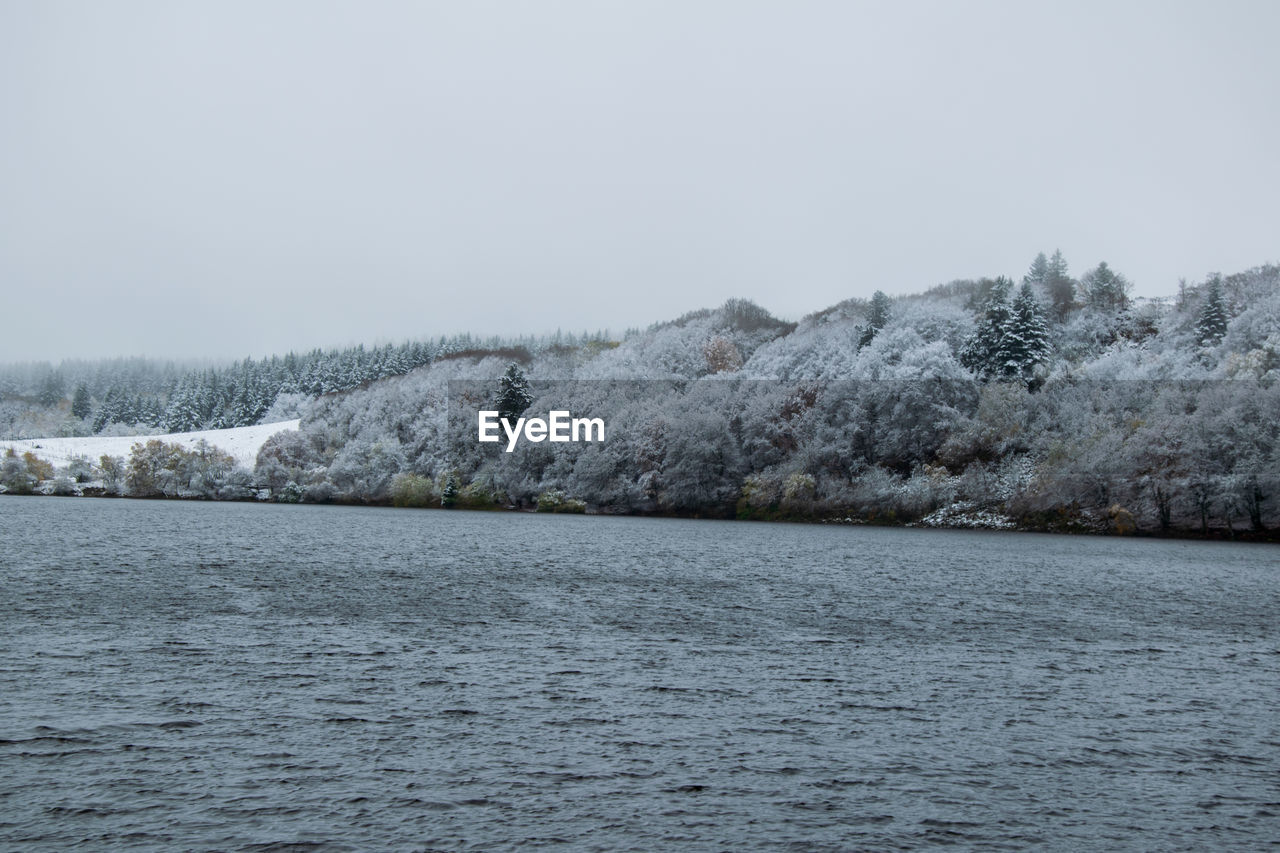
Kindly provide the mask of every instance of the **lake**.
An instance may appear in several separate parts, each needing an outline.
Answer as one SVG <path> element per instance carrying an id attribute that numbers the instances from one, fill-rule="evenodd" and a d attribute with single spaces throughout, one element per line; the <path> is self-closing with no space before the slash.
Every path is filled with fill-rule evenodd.
<path id="1" fill-rule="evenodd" d="M 944 842 L 983 848 L 1254 849 L 1280 839 L 1280 549 L 1258 545 L 852 527 L 331 507 L 4 497 L 0 512 L 0 848 L 15 849 L 487 850 L 565 846 L 575 849 L 902 849 Z"/>

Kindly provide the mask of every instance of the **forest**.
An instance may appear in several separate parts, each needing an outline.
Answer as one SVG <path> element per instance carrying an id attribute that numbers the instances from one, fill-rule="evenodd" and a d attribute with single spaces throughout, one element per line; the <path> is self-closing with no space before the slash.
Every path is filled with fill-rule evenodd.
<path id="1" fill-rule="evenodd" d="M 195 453 L 141 438 L 131 458 L 84 460 L 76 471 L 33 471 L 39 460 L 3 459 L 0 488 L 28 491 L 42 479 L 92 481 L 112 494 L 612 513 L 1099 532 L 1270 538 L 1280 519 L 1280 267 L 1271 265 L 1182 285 L 1168 299 L 1133 299 L 1125 275 L 1101 262 L 1074 279 L 1061 253 L 1036 255 L 1024 276 L 953 281 L 914 295 L 849 299 L 790 323 L 740 299 L 616 337 L 603 332 L 503 340 L 466 337 L 187 366 L 144 359 L 0 367 L 0 428 L 5 436 L 157 433 L 301 418 L 301 429 L 268 439 L 252 471 L 237 468 L 211 448 Z M 497 406 L 511 415 L 565 409 L 607 421 L 608 440 L 589 444 L 524 443 L 513 452 L 476 441 L 476 411 Z"/>

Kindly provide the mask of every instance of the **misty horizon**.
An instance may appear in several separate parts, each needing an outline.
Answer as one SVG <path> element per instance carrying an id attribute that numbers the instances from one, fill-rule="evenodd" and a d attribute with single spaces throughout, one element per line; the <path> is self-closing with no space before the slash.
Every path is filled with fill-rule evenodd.
<path id="1" fill-rule="evenodd" d="M 141 351 L 123 351 L 105 355 L 87 353 L 39 358 L 26 356 L 0 360 L 0 365 L 16 366 L 48 364 L 56 368 L 60 363 L 143 360 L 158 363 L 170 362 L 185 368 L 221 367 L 244 359 L 261 360 L 319 351 L 328 352 L 359 348 L 370 350 L 416 342 L 429 343 L 440 340 L 472 339 L 481 346 L 545 342 L 561 336 L 572 337 L 602 336 L 610 340 L 623 340 L 629 335 L 679 320 L 685 316 L 719 308 L 726 302 L 743 298 L 731 296 L 719 304 L 693 306 L 670 316 L 658 318 L 645 324 L 619 327 L 579 328 L 558 327 L 538 330 L 516 330 L 506 333 L 494 332 L 484 329 L 464 329 L 435 333 L 411 334 L 395 338 L 384 335 L 369 339 L 350 338 L 342 340 L 318 341 L 297 346 L 275 346 L 268 340 L 261 348 L 238 353 L 193 353 L 188 355 Z M 837 304 L 821 305 L 794 315 L 772 311 L 768 305 L 759 305 L 779 320 L 796 324 Z M 930 288 L 958 282 L 994 278 L 985 276 L 972 279 L 953 279 L 916 290 L 896 293 L 894 297 L 920 297 Z M 1177 297 L 1176 286 L 1173 292 L 1161 294 L 1132 294 L 1135 300 L 1168 300 Z M 842 299 L 869 299 L 871 295 L 858 294 Z"/>
<path id="2" fill-rule="evenodd" d="M 955 279 L 1021 275 L 1037 252 L 1061 249 L 1076 276 L 1104 260 L 1132 281 L 1134 296 L 1173 295 L 1181 278 L 1194 282 L 1276 261 L 1271 198 L 1280 182 L 1280 121 L 1272 109 L 1280 63 L 1268 41 L 1280 21 L 1275 4 L 1082 4 L 1043 8 L 1001 3 L 807 4 L 569 4 L 546 10 L 504 5 L 292 3 L 197 6 L 0 2 L 0 107 L 11 122 L 0 144 L 0 274 L 13 326 L 0 342 L 0 362 L 122 357 L 229 358 L 464 333 L 506 336 L 646 326 L 741 296 L 791 320 L 851 297 L 910 294 Z"/>

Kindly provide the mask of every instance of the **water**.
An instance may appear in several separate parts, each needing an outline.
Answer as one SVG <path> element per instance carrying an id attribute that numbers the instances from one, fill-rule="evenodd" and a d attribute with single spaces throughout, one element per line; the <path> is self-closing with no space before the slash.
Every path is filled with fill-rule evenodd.
<path id="1" fill-rule="evenodd" d="M 1280 840 L 1280 550 L 1263 546 L 812 526 L 88 499 L 0 498 L 0 847 L 7 849 L 485 850 L 566 846 L 576 849 L 902 849 L 944 842 L 991 849 L 1251 849 Z"/>

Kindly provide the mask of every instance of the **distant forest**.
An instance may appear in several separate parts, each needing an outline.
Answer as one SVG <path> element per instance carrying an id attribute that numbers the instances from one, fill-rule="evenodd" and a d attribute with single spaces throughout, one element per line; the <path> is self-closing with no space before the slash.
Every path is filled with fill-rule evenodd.
<path id="1" fill-rule="evenodd" d="M 0 438 L 19 438 L 50 436 L 125 435 L 242 427 L 293 416 L 299 400 L 349 390 L 380 379 L 402 375 L 435 360 L 497 354 L 528 361 L 533 351 L 560 346 L 574 347 L 607 339 L 607 332 L 579 335 L 561 333 L 534 339 L 473 338 L 467 335 L 367 348 L 363 346 L 295 353 L 256 360 L 249 357 L 237 363 L 163 361 L 142 357 L 99 360 L 67 360 L 55 366 L 43 361 L 0 366 Z M 283 405 L 268 416 L 279 399 Z"/>
<path id="2" fill-rule="evenodd" d="M 1280 520 L 1280 267 L 1268 266 L 1182 285 L 1168 299 L 1133 299 L 1126 276 L 1102 262 L 1073 278 L 1061 253 L 1038 254 L 1018 282 L 1004 277 L 954 281 L 911 296 L 850 299 L 791 323 L 741 299 L 615 338 L 606 334 L 481 340 L 469 338 L 309 353 L 220 366 L 174 365 L 144 360 L 21 365 L 0 369 L 0 426 L 8 436 L 171 431 L 241 425 L 301 416 L 301 430 L 269 439 L 251 472 L 218 472 L 161 453 L 82 466 L 80 478 L 110 476 L 108 489 L 136 495 L 239 497 L 253 487 L 272 500 L 639 513 L 1067 530 L 1269 536 Z M 515 393 L 531 415 L 557 408 L 607 419 L 609 439 L 601 445 L 531 445 L 512 452 L 475 442 L 474 409 Z"/>

